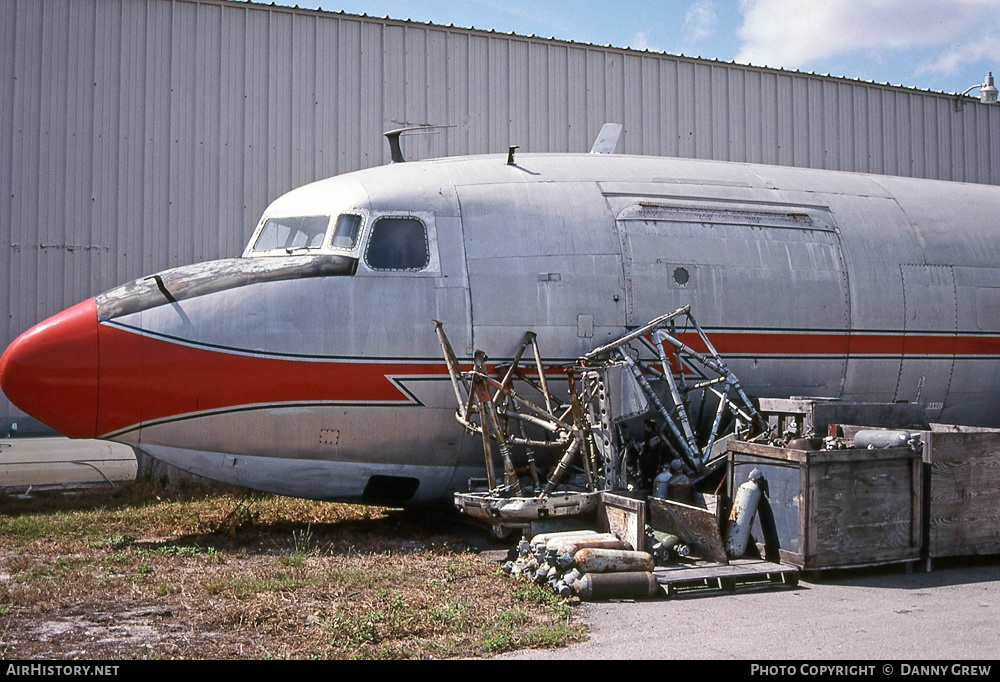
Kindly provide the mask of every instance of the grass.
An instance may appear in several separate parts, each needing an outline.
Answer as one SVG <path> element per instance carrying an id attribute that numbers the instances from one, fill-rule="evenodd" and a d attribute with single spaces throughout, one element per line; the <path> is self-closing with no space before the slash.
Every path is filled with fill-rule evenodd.
<path id="1" fill-rule="evenodd" d="M 281 557 L 280 560 L 285 566 L 300 567 L 304 565 L 306 558 L 315 554 L 317 550 L 314 546 L 314 542 L 310 524 L 305 529 L 292 531 L 293 546 L 288 554 Z"/>
<path id="2" fill-rule="evenodd" d="M 84 652 L 95 658 L 176 658 L 381 659 L 482 657 L 522 648 L 563 646 L 582 637 L 571 607 L 546 590 L 508 578 L 456 536 L 454 519 L 442 514 L 316 502 L 261 495 L 244 500 L 242 492 L 224 488 L 172 487 L 140 483 L 88 491 L 74 496 L 47 494 L 24 500 L 0 496 L 0 626 L 6 633 L 0 653 L 5 658 L 61 658 Z M 109 636 L 108 622 L 120 631 L 140 634 Z"/>
<path id="3" fill-rule="evenodd" d="M 266 592 L 291 592 L 306 582 L 283 571 L 274 571 L 265 576 L 244 575 L 237 571 L 233 571 L 222 575 L 212 575 L 202 583 L 203 590 L 210 595 L 227 595 L 239 599 L 243 599 Z"/>

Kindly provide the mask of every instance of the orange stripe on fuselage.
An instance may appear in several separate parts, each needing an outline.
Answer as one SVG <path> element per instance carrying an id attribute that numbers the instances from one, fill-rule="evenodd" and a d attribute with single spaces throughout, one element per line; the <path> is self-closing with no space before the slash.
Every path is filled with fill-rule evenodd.
<path id="1" fill-rule="evenodd" d="M 425 364 L 398 362 L 307 361 L 240 354 L 186 345 L 129 331 L 110 324 L 99 324 L 100 373 L 98 434 L 113 433 L 143 423 L 180 415 L 248 405 L 320 401 L 327 402 L 405 404 L 413 401 L 386 377 L 395 375 L 440 375 L 444 369 L 443 363 Z"/>
<path id="2" fill-rule="evenodd" d="M 922 356 L 977 356 L 1000 355 L 1000 336 L 951 335 L 918 333 L 853 333 L 763 332 L 707 332 L 709 339 L 720 355 L 770 355 L 877 356 L 896 357 L 905 355 Z M 704 352 L 706 348 L 697 335 L 688 333 L 680 336 L 680 340 L 698 352 Z"/>
<path id="3" fill-rule="evenodd" d="M 97 434 L 115 433 L 145 423 L 177 416 L 250 405 L 315 402 L 387 405 L 414 403 L 388 376 L 448 376 L 445 363 L 295 359 L 283 359 L 191 346 L 130 331 L 112 324 L 99 324 L 100 376 Z M 873 357 L 930 356 L 1000 356 L 1000 337 L 992 336 L 872 333 L 742 332 L 715 331 L 708 334 L 713 345 L 722 356 L 824 356 L 831 357 L 864 356 Z M 698 352 L 706 349 L 696 334 L 684 334 L 679 338 Z"/>

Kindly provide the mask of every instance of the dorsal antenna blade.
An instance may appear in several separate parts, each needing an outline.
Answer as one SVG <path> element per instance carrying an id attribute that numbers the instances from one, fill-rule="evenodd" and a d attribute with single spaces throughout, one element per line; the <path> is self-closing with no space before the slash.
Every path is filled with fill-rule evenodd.
<path id="1" fill-rule="evenodd" d="M 595 154 L 612 154 L 616 148 L 623 126 L 616 123 L 605 123 L 603 126 L 594 143 L 590 153 Z"/>
<path id="2" fill-rule="evenodd" d="M 433 133 L 441 129 L 457 127 L 454 125 L 418 125 L 391 130 L 383 133 L 387 140 L 390 147 L 391 163 L 401 163 L 405 161 L 401 150 L 400 137 L 403 134 L 423 133 L 424 134 Z"/>
<path id="3" fill-rule="evenodd" d="M 402 154 L 400 143 L 400 135 L 406 129 L 398 129 L 384 132 L 390 148 L 391 163 L 403 163 L 405 160 Z"/>

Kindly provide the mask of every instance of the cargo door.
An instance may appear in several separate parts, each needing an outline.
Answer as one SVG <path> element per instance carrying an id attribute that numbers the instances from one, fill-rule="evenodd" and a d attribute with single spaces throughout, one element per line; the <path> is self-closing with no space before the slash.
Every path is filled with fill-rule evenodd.
<path id="1" fill-rule="evenodd" d="M 623 257 L 627 325 L 637 325 L 689 303 L 698 322 L 708 331 L 720 354 L 744 361 L 734 369 L 742 379 L 756 383 L 759 395 L 820 395 L 834 397 L 841 395 L 846 366 L 850 307 L 847 276 L 838 232 L 831 213 L 826 208 L 693 200 L 638 201 L 620 210 L 616 221 Z"/>
<path id="2" fill-rule="evenodd" d="M 941 414 L 950 386 L 954 368 L 957 322 L 957 290 L 952 266 L 940 265 L 904 264 L 900 266 L 903 287 L 904 326 L 902 345 L 902 361 L 894 399 L 926 404 L 928 419 L 937 419 Z"/>

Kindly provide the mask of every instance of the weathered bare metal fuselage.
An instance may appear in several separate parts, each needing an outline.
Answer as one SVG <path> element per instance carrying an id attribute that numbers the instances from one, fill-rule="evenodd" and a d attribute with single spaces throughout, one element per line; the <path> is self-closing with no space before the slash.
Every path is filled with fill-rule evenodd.
<path id="1" fill-rule="evenodd" d="M 515 166 L 496 156 L 395 164 L 310 184 L 276 200 L 261 220 L 282 216 L 359 215 L 360 233 L 352 247 L 258 253 L 250 245 L 242 258 L 177 268 L 112 290 L 76 308 L 79 321 L 96 314 L 94 364 L 86 378 L 96 395 L 69 423 L 43 404 L 58 382 L 53 378 L 28 406 L 18 402 L 24 381 L 15 340 L 0 366 L 5 391 L 17 405 L 71 436 L 104 438 L 135 444 L 150 455 L 202 475 L 248 487 L 310 498 L 433 503 L 482 473 L 482 448 L 454 420 L 454 397 L 430 320 L 442 320 L 460 357 L 482 347 L 494 361 L 509 358 L 530 328 L 548 358 L 569 360 L 664 312 L 689 304 L 749 393 L 758 396 L 819 396 L 868 401 L 920 401 L 933 421 L 1000 426 L 1000 244 L 995 235 L 1000 196 L 998 187 L 718 162 L 596 155 L 520 155 Z M 426 227 L 427 259 L 421 268 L 372 267 L 366 244 L 379 217 L 416 219 Z"/>

